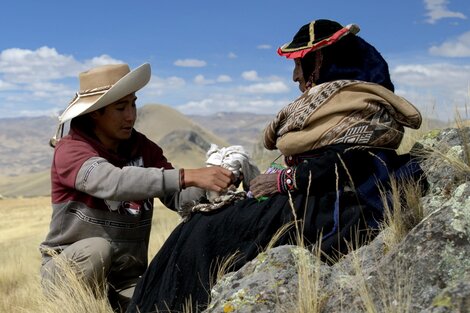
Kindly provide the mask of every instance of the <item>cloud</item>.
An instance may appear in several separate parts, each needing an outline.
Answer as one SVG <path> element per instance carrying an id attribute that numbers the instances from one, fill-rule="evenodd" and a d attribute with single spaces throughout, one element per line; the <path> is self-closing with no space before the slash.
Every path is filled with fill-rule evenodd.
<path id="1" fill-rule="evenodd" d="M 433 46 L 429 49 L 429 53 L 432 55 L 448 57 L 470 57 L 470 31 L 461 35 L 455 39 L 447 41 L 438 46 Z"/>
<path id="2" fill-rule="evenodd" d="M 185 104 L 178 107 L 179 110 L 186 113 L 186 114 L 197 113 L 202 114 L 206 114 L 214 109 L 214 105 L 215 103 L 214 99 L 204 99 L 197 101 L 190 101 Z"/>
<path id="3" fill-rule="evenodd" d="M 232 80 L 232 78 L 230 76 L 226 75 L 219 75 L 217 78 L 217 82 L 224 83 L 233 81 Z"/>
<path id="4" fill-rule="evenodd" d="M 396 93 L 408 97 L 412 97 L 412 100 L 418 104 L 429 106 L 431 104 L 436 106 L 437 111 L 443 114 L 452 114 L 449 110 L 454 106 L 459 106 L 469 101 L 469 95 L 468 91 L 470 80 L 470 65 L 460 65 L 444 63 L 435 63 L 433 64 L 416 64 L 400 65 L 391 69 L 391 75 L 397 89 Z"/>
<path id="5" fill-rule="evenodd" d="M 165 92 L 170 91 L 177 89 L 183 88 L 186 84 L 185 80 L 182 78 L 174 76 L 164 78 L 156 76 L 152 76 L 150 81 L 145 88 L 138 92 L 143 95 L 147 95 L 152 96 L 156 95 L 159 96 L 164 94 Z"/>
<path id="6" fill-rule="evenodd" d="M 194 78 L 194 83 L 196 83 L 198 85 L 207 85 L 212 84 L 216 81 L 208 79 L 206 79 L 201 73 Z"/>
<path id="7" fill-rule="evenodd" d="M 447 8 L 448 0 L 424 0 L 425 6 L 427 11 L 426 14 L 428 17 L 427 22 L 433 24 L 439 20 L 445 18 L 455 18 L 464 19 L 468 18 L 463 14 L 464 13 L 451 11 Z"/>
<path id="8" fill-rule="evenodd" d="M 239 90 L 246 93 L 261 94 L 285 93 L 289 91 L 290 90 L 289 88 L 284 82 L 280 81 L 276 81 L 272 82 L 264 83 L 251 84 L 253 85 L 239 87 Z"/>
<path id="9" fill-rule="evenodd" d="M 259 81 L 260 79 L 257 72 L 253 70 L 249 71 L 247 71 L 243 72 L 241 76 L 246 80 L 251 81 Z"/>
<path id="10" fill-rule="evenodd" d="M 0 79 L 0 90 L 4 90 L 2 91 L 8 90 L 12 90 L 17 88 L 17 86 L 11 83 L 7 82 L 4 81 Z"/>
<path id="11" fill-rule="evenodd" d="M 0 74 L 3 75 L 4 80 L 15 83 L 30 83 L 34 81 L 52 80 L 67 77 L 75 76 L 77 73 L 76 69 L 81 65 L 72 56 L 60 55 L 55 49 L 44 46 L 35 50 L 12 48 L 4 50 L 0 53 Z"/>
<path id="12" fill-rule="evenodd" d="M 421 64 L 399 65 L 392 69 L 392 75 L 395 80 L 399 80 L 403 84 L 411 86 L 428 87 L 441 87 L 449 90 L 454 89 L 458 86 L 467 85 L 470 81 L 470 65 L 459 65 L 444 63 L 435 63 L 433 64 Z"/>
<path id="13" fill-rule="evenodd" d="M 271 45 L 267 44 L 261 44 L 257 46 L 257 49 L 271 49 L 272 47 Z"/>
<path id="14" fill-rule="evenodd" d="M 230 59 L 234 59 L 238 57 L 235 53 L 231 52 L 228 54 L 228 58 Z"/>
<path id="15" fill-rule="evenodd" d="M 274 114 L 281 108 L 290 102 L 286 99 L 272 99 L 259 97 L 253 98 L 252 96 L 246 97 L 234 94 L 214 94 L 202 99 L 189 101 L 184 104 L 176 108 L 185 114 L 198 114 L 205 115 L 212 114 L 216 112 L 226 111 L 227 112 L 245 112 Z"/>
<path id="16" fill-rule="evenodd" d="M 208 64 L 205 61 L 196 59 L 179 59 L 174 62 L 175 67 L 176 66 L 183 67 L 204 67 Z"/>
<path id="17" fill-rule="evenodd" d="M 112 63 L 122 63 L 122 61 L 113 58 L 108 55 L 102 55 L 80 62 L 70 55 L 61 54 L 54 48 L 44 46 L 35 50 L 16 48 L 11 48 L 0 51 L 0 90 L 2 90 L 1 101 L 2 107 L 12 107 L 7 116 L 24 115 L 29 115 L 33 112 L 44 113 L 48 110 L 57 110 L 58 105 L 62 111 L 78 88 L 76 81 L 72 84 L 66 80 L 72 77 L 77 79 L 78 73 L 86 70 L 94 66 Z"/>
<path id="18" fill-rule="evenodd" d="M 215 80 L 213 79 L 206 79 L 204 75 L 200 74 L 196 76 L 195 76 L 194 80 L 193 80 L 195 84 L 200 85 L 209 85 L 217 83 L 224 83 L 231 82 L 232 80 L 232 78 L 230 76 L 226 75 L 219 75 Z"/>
<path id="19" fill-rule="evenodd" d="M 97 57 L 95 57 L 90 60 L 85 61 L 85 64 L 86 68 L 91 68 L 104 65 L 111 64 L 122 63 L 126 63 L 126 62 L 119 60 L 113 58 L 108 55 L 105 54 Z"/>
<path id="20" fill-rule="evenodd" d="M 0 52 L 0 75 L 3 75 L 3 80 L 10 83 L 22 83 L 27 84 L 39 81 L 47 81 L 72 77 L 77 77 L 78 73 L 95 66 L 100 65 L 114 63 L 122 63 L 122 61 L 114 59 L 107 55 L 103 55 L 83 62 L 76 61 L 73 56 L 60 54 L 53 48 L 43 46 L 36 50 L 32 50 L 16 48 L 7 49 Z"/>

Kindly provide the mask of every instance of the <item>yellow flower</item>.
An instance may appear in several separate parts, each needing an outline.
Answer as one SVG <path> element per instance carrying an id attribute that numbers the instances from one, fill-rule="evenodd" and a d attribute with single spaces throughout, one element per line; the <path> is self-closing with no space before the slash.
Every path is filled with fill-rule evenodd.
<path id="1" fill-rule="evenodd" d="M 226 313 L 233 312 L 235 308 L 234 307 L 232 304 L 228 303 L 224 305 L 224 310 L 223 308 L 224 313 Z"/>

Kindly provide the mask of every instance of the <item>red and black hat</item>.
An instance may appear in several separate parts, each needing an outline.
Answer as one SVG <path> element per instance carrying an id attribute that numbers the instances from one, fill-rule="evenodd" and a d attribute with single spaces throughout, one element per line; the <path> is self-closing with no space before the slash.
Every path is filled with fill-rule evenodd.
<path id="1" fill-rule="evenodd" d="M 324 19 L 320 19 L 311 22 L 301 27 L 294 37 L 292 41 L 283 45 L 284 46 L 279 47 L 277 51 L 279 55 L 284 56 L 291 59 L 296 58 L 301 58 L 308 53 L 332 44 L 336 42 L 348 34 L 357 34 L 360 30 L 359 26 L 355 24 L 351 24 L 344 26 L 334 21 Z"/>

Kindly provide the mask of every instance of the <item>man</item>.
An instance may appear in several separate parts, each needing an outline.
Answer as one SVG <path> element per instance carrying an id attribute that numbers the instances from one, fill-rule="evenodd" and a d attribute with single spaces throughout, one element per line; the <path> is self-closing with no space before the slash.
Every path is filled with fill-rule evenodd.
<path id="1" fill-rule="evenodd" d="M 127 64 L 115 64 L 95 68 L 79 74 L 80 90 L 59 118 L 59 128 L 51 143 L 55 148 L 51 171 L 52 192 L 51 197 L 53 211 L 49 233 L 40 247 L 42 255 L 41 275 L 46 292 L 50 292 L 50 288 L 64 273 L 60 262 L 70 264 L 77 274 L 88 284 L 108 285 L 110 292 L 118 300 L 113 305 L 124 311 L 137 280 L 147 267 L 147 251 L 153 211 L 153 198 L 158 197 L 167 207 L 178 211 L 185 202 L 199 197 L 207 190 L 220 192 L 232 184 L 233 172 L 220 167 L 207 167 L 196 169 L 175 169 L 163 154 L 162 149 L 133 128 L 136 118 L 136 92 L 148 83 L 151 71 L 149 64 L 144 64 L 131 72 Z M 70 121 L 70 130 L 68 135 L 62 138 L 64 123 Z"/>

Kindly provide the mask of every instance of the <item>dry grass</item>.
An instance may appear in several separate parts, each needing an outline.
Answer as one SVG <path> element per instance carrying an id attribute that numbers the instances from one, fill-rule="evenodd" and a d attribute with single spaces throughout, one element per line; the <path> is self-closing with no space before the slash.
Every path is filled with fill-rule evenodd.
<path id="1" fill-rule="evenodd" d="M 39 279 L 40 257 L 38 246 L 47 233 L 51 212 L 49 197 L 0 199 L 2 206 L 0 210 L 0 282 L 0 312 L 45 312 L 49 313 L 64 312 L 84 312 L 83 307 L 88 312 L 111 312 L 109 306 L 103 297 L 89 296 L 91 291 L 82 288 L 77 279 L 71 278 L 72 282 L 67 282 L 62 290 L 62 296 L 52 300 L 42 297 Z M 419 200 L 419 191 L 415 185 L 409 183 L 405 189 L 402 183 L 394 182 L 394 196 L 391 207 L 388 207 L 386 219 L 383 227 L 387 232 L 389 248 L 399 243 L 410 229 L 423 218 L 423 213 Z M 413 283 L 409 275 L 403 275 L 402 269 L 397 265 L 396 289 L 384 286 L 384 290 L 370 291 L 364 276 L 361 281 L 362 267 L 357 257 L 354 264 L 356 275 L 359 279 L 355 290 L 362 300 L 364 312 L 407 312 L 410 306 L 409 291 Z M 298 307 L 291 312 L 308 313 L 321 312 L 326 299 L 322 291 L 320 271 L 321 264 L 319 251 L 314 250 L 313 260 L 300 257 L 298 262 L 299 280 Z M 150 241 L 149 258 L 151 259 L 177 224 L 179 219 L 175 213 L 163 208 L 160 203 L 156 208 L 153 224 L 153 229 Z M 429 130 L 426 125 L 421 130 L 408 133 L 399 149 L 403 153 L 408 151 L 417 138 Z M 437 156 L 465 172 L 469 172 L 469 161 L 450 160 L 436 151 Z M 296 217 L 296 223 L 287 225 L 285 231 L 290 227 L 295 227 L 300 245 L 302 245 L 300 218 Z M 217 277 L 226 272 L 236 256 L 223 261 Z M 372 292 L 377 293 L 384 299 L 381 308 L 376 307 Z M 465 147 L 466 155 L 470 157 L 470 140 Z M 456 121 L 462 127 L 468 123 Z M 404 206 L 413 210 L 403 210 Z M 81 302 L 75 300 L 81 297 Z M 192 312 L 191 307 L 186 312 Z M 64 310 L 65 306 L 71 310 Z"/>
<path id="2" fill-rule="evenodd" d="M 385 199 L 385 194 L 382 194 L 385 210 L 384 222 L 382 223 L 381 227 L 384 234 L 384 241 L 387 251 L 392 249 L 401 242 L 411 229 L 415 227 L 424 217 L 424 210 L 420 199 L 421 197 L 422 191 L 418 183 L 413 181 L 398 181 L 392 178 L 391 180 L 392 192 L 390 205 Z"/>
<path id="3" fill-rule="evenodd" d="M 84 312 L 111 313 L 113 310 L 108 300 L 106 287 L 104 287 L 97 282 L 86 282 L 81 278 L 66 259 L 56 258 L 55 261 L 60 270 L 61 274 L 54 283 L 48 282 L 43 282 L 48 291 L 48 296 L 40 293 L 33 298 L 34 303 L 36 303 L 38 308 L 41 308 L 41 312 L 46 313 L 69 313 Z"/>
<path id="4" fill-rule="evenodd" d="M 49 197 L 42 198 L 20 199 L 8 199 L 0 200 L 1 207 L 0 212 L 0 245 L 2 253 L 0 255 L 0 312 L 20 312 L 21 308 L 32 310 L 36 309 L 31 300 L 32 295 L 40 293 L 39 280 L 40 254 L 38 248 L 40 242 L 44 239 L 44 235 L 48 227 L 50 215 L 49 204 Z"/>
<path id="5" fill-rule="evenodd" d="M 68 275 L 68 282 L 61 284 L 59 296 L 51 300 L 43 297 L 40 285 L 40 276 L 39 272 L 41 261 L 38 246 L 44 239 L 48 229 L 51 214 L 50 197 L 37 197 L 35 198 L 20 198 L 0 200 L 0 247 L 2 252 L 0 256 L 0 312 L 45 312 L 49 313 L 68 312 L 112 312 L 107 302 L 101 297 L 95 297 L 72 276 Z M 153 229 L 150 241 L 149 258 L 153 257 L 173 228 L 177 225 L 179 218 L 176 213 L 164 208 L 158 203 L 154 216 Z M 83 310 L 84 306 L 88 310 Z"/>

